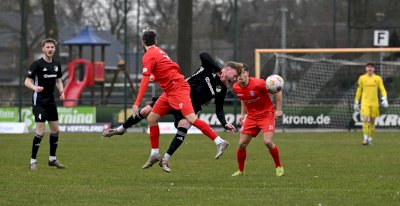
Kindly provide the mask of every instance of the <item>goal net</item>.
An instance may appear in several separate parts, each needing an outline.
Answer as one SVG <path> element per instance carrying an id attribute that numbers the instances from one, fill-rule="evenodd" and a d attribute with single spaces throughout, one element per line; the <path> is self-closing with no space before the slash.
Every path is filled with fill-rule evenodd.
<path id="1" fill-rule="evenodd" d="M 354 112 L 353 107 L 358 78 L 361 74 L 365 73 L 365 65 L 368 63 L 374 63 L 376 67 L 375 73 L 381 76 L 388 94 L 389 104 L 389 108 L 380 108 L 381 116 L 375 120 L 377 128 L 400 128 L 400 62 L 397 61 L 400 56 L 400 48 L 375 48 L 351 49 L 256 49 L 255 68 L 256 77 L 264 79 L 271 74 L 280 74 L 286 82 L 283 91 L 283 108 L 284 116 L 281 121 L 277 122 L 277 127 L 286 128 L 310 128 L 333 129 L 344 129 L 361 128 L 361 118 L 359 112 Z"/>

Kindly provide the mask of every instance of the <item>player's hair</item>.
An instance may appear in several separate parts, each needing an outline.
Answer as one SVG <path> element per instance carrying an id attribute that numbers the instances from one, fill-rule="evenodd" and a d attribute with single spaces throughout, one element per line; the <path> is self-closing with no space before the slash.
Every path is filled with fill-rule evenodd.
<path id="1" fill-rule="evenodd" d="M 242 75 L 240 74 L 242 73 L 244 69 L 243 68 L 243 64 L 241 63 L 236 62 L 232 61 L 228 61 L 225 65 L 224 67 L 231 67 L 233 69 L 237 71 L 238 75 Z"/>
<path id="2" fill-rule="evenodd" d="M 370 66 L 374 68 L 375 68 L 375 64 L 373 63 L 368 63 L 364 66 L 367 67 L 369 67 Z"/>
<path id="3" fill-rule="evenodd" d="M 155 45 L 156 43 L 156 36 L 157 36 L 155 31 L 151 29 L 148 28 L 144 30 L 142 36 L 142 40 L 144 44 L 144 45 L 148 46 Z"/>
<path id="4" fill-rule="evenodd" d="M 57 43 L 58 43 L 55 39 L 51 38 L 45 38 L 47 39 L 43 39 L 41 43 L 43 48 L 45 44 L 48 43 L 53 43 L 55 47 L 56 45 L 57 47 Z"/>

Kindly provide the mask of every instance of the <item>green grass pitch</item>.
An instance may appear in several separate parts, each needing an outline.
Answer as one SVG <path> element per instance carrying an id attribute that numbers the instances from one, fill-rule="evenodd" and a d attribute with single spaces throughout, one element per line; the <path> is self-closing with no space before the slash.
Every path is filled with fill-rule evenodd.
<path id="1" fill-rule="evenodd" d="M 140 168 L 146 161 L 150 152 L 148 134 L 129 133 L 115 138 L 102 139 L 100 134 L 74 133 L 61 133 L 57 157 L 68 169 L 58 170 L 47 166 L 49 148 L 48 133 L 42 141 L 38 156 L 38 171 L 33 172 L 28 170 L 33 134 L 15 135 L 0 135 L 0 205 L 187 205 L 372 205 L 400 205 L 400 133 L 378 131 L 373 145 L 361 146 L 361 132 L 291 133 L 277 133 L 274 142 L 278 145 L 286 176 L 276 178 L 273 162 L 260 137 L 253 139 L 247 150 L 246 175 L 241 177 L 230 177 L 237 170 L 236 151 L 239 135 L 222 134 L 232 145 L 220 160 L 212 159 L 216 151 L 215 144 L 203 135 L 188 135 L 184 143 L 170 161 L 172 173 L 164 173 L 158 165 L 146 170 Z M 162 155 L 166 150 L 173 135 L 161 135 L 160 140 L 160 148 Z"/>

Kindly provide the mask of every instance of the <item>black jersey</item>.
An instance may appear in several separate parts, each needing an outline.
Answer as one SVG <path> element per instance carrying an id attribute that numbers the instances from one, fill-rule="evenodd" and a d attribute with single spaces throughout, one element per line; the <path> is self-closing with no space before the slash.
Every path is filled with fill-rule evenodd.
<path id="1" fill-rule="evenodd" d="M 40 58 L 32 63 L 29 68 L 28 72 L 27 77 L 33 79 L 34 85 L 43 87 L 42 92 L 34 92 L 32 97 L 33 105 L 42 105 L 50 103 L 54 103 L 54 91 L 56 84 L 56 78 L 61 78 L 62 75 L 61 70 L 61 66 L 59 62 L 53 60 L 51 63 L 47 62 L 42 58 Z"/>
<path id="2" fill-rule="evenodd" d="M 221 81 L 217 73 L 221 71 L 221 69 L 215 61 L 211 57 L 208 53 L 204 52 L 200 54 L 201 64 L 200 68 L 190 77 L 187 80 L 190 85 L 191 89 L 191 94 L 192 104 L 195 111 L 201 111 L 201 106 L 208 102 L 214 98 L 216 106 L 216 114 L 219 120 L 223 126 L 227 123 L 225 117 L 223 109 L 224 100 L 227 92 L 227 88 L 225 84 Z"/>

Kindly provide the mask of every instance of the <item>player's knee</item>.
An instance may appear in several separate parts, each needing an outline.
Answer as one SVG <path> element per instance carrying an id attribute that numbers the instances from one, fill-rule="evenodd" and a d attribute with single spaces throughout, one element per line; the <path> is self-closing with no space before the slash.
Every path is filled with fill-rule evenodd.
<path id="1" fill-rule="evenodd" d="M 148 105 L 147 106 L 139 110 L 138 112 L 142 118 L 147 118 L 149 115 L 151 111 L 152 107 Z"/>
<path id="2" fill-rule="evenodd" d="M 153 126 L 157 124 L 159 119 L 155 113 L 150 113 L 147 117 L 147 119 L 149 126 Z"/>
<path id="3" fill-rule="evenodd" d="M 186 115 L 185 118 L 190 124 L 193 124 L 194 122 L 197 118 L 195 114 L 193 113 Z"/>
<path id="4" fill-rule="evenodd" d="M 247 145 L 246 143 L 239 143 L 238 148 L 238 150 L 242 151 L 246 149 Z"/>
<path id="5" fill-rule="evenodd" d="M 272 140 L 264 140 L 265 145 L 270 149 L 273 149 L 275 145 L 274 144 Z"/>
<path id="6" fill-rule="evenodd" d="M 184 128 L 189 129 L 191 125 L 186 119 L 184 119 L 180 120 L 179 122 L 177 122 L 175 126 L 178 128 L 180 127 Z"/>

